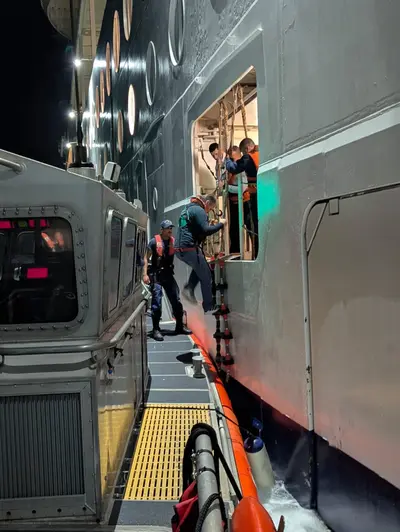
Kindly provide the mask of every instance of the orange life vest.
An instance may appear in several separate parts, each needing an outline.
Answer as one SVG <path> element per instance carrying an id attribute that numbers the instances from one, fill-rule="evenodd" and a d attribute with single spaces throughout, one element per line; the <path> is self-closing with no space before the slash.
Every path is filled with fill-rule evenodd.
<path id="1" fill-rule="evenodd" d="M 49 248 L 52 250 L 56 249 L 55 248 L 55 244 L 53 241 L 46 233 L 42 232 L 41 235 L 44 240 Z"/>
<path id="2" fill-rule="evenodd" d="M 228 174 L 228 184 L 236 186 L 236 184 L 234 180 L 237 176 L 237 175 L 229 173 Z M 229 193 L 229 198 L 232 202 L 233 203 L 238 203 L 238 194 L 233 193 Z M 249 201 L 250 197 L 250 193 L 247 188 L 243 193 L 243 202 L 245 202 Z"/>
<path id="3" fill-rule="evenodd" d="M 190 203 L 195 203 L 202 207 L 205 211 L 206 209 L 206 205 L 202 198 L 199 196 L 195 196 L 190 199 Z"/>
<path id="4" fill-rule="evenodd" d="M 164 249 L 163 242 L 161 235 L 158 234 L 154 236 L 156 243 L 156 252 L 159 257 L 162 258 Z M 174 255 L 175 249 L 174 245 L 175 241 L 174 237 L 171 237 L 169 241 L 169 248 L 168 252 L 169 256 Z"/>
<path id="5" fill-rule="evenodd" d="M 257 176 L 253 177 L 247 176 L 248 177 L 249 193 L 253 194 L 257 192 L 256 184 L 257 186 Z M 258 150 L 254 149 L 253 151 L 248 153 L 248 154 L 251 158 L 253 161 L 257 171 L 258 173 L 259 165 L 259 154 Z"/>

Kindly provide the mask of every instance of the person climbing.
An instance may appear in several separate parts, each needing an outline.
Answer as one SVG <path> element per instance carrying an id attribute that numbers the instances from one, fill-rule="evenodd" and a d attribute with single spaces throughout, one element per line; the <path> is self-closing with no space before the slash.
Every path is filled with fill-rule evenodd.
<path id="1" fill-rule="evenodd" d="M 227 171 L 232 174 L 239 174 L 244 171 L 246 173 L 248 180 L 248 190 L 250 194 L 250 207 L 251 219 L 253 230 L 252 229 L 254 240 L 254 256 L 257 257 L 258 251 L 258 223 L 257 200 L 257 174 L 259 166 L 259 152 L 253 140 L 249 138 L 245 138 L 240 143 L 239 148 L 243 156 L 239 159 L 235 161 L 227 156 L 225 160 L 225 166 Z"/>
<path id="2" fill-rule="evenodd" d="M 174 277 L 174 256 L 175 250 L 174 246 L 175 242 L 172 232 L 174 226 L 170 220 L 164 220 L 161 224 L 161 231 L 150 240 L 144 259 L 143 276 L 143 280 L 145 284 L 150 284 L 152 295 L 151 307 L 153 327 L 153 338 L 157 341 L 163 341 L 163 336 L 160 329 L 160 322 L 162 314 L 162 290 L 164 289 L 172 308 L 176 323 L 175 333 L 189 335 L 192 331 L 185 327 L 183 323 L 183 307 L 179 295 L 179 288 Z M 151 257 L 151 264 L 147 263 Z"/>
<path id="3" fill-rule="evenodd" d="M 205 314 L 213 309 L 212 285 L 212 275 L 208 264 L 200 247 L 200 245 L 206 238 L 222 229 L 226 223 L 226 219 L 220 219 L 220 222 L 214 225 L 209 225 L 207 215 L 210 210 L 216 207 L 217 201 L 214 195 L 208 195 L 204 196 L 198 196 L 191 198 L 190 203 L 186 205 L 182 211 L 179 221 L 176 249 L 177 257 L 183 262 L 193 269 L 188 280 L 182 291 L 182 296 L 194 304 L 198 304 L 194 294 L 196 287 L 200 281 L 203 300 L 202 306 Z"/>

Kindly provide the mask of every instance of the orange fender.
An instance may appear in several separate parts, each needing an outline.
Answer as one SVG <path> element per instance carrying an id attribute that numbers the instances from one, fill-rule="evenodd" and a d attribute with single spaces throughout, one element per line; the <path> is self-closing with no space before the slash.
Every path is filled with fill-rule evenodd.
<path id="1" fill-rule="evenodd" d="M 257 499 L 253 497 L 244 497 L 239 503 L 235 509 L 232 519 L 232 525 L 231 532 L 276 532 L 274 524 L 268 513 Z"/>
<path id="2" fill-rule="evenodd" d="M 221 403 L 224 415 L 228 418 L 226 421 L 232 444 L 232 448 L 235 460 L 243 497 L 253 497 L 258 498 L 257 489 L 252 476 L 251 469 L 246 453 L 244 449 L 243 441 L 236 416 L 233 411 L 231 402 L 224 386 L 213 365 L 211 357 L 202 346 L 198 338 L 193 334 L 190 336 L 201 351 L 209 370 L 212 375 Z"/>

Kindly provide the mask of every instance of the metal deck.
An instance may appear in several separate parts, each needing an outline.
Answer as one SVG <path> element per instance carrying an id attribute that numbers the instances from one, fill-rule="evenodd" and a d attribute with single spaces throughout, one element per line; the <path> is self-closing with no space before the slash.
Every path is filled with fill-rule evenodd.
<path id="1" fill-rule="evenodd" d="M 139 526 L 149 530 L 161 530 L 153 527 L 169 527 L 173 513 L 173 506 L 180 497 L 182 486 L 182 475 L 181 470 L 184 447 L 193 425 L 199 422 L 210 422 L 210 396 L 208 379 L 194 379 L 191 375 L 191 350 L 193 345 L 189 337 L 174 335 L 175 326 L 164 296 L 164 310 L 161 328 L 164 335 L 164 342 L 156 342 L 149 335 L 148 342 L 149 376 L 148 397 L 138 440 L 136 444 L 123 499 L 115 502 L 113 514 L 109 523 L 117 526 L 117 531 L 121 527 Z M 152 326 L 151 319 L 147 317 L 147 329 L 151 332 Z"/>

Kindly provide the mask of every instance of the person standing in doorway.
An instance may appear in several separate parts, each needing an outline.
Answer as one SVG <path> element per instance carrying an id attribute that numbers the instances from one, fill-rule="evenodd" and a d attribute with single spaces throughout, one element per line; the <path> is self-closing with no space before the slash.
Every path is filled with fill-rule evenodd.
<path id="1" fill-rule="evenodd" d="M 164 220 L 161 224 L 161 231 L 150 240 L 144 260 L 143 278 L 144 284 L 150 284 L 152 295 L 151 307 L 153 326 L 153 338 L 157 341 L 163 341 L 163 336 L 160 329 L 160 324 L 162 313 L 162 290 L 164 289 L 172 308 L 173 313 L 176 320 L 176 326 L 175 333 L 188 335 L 193 332 L 183 325 L 183 307 L 179 295 L 179 288 L 174 277 L 174 264 L 175 242 L 172 232 L 174 226 L 170 220 Z M 151 263 L 148 262 L 151 257 Z"/>
<path id="2" fill-rule="evenodd" d="M 259 165 L 259 152 L 253 140 L 249 138 L 245 138 L 240 143 L 239 148 L 243 156 L 239 159 L 235 161 L 226 156 L 225 162 L 226 170 L 232 174 L 240 174 L 241 172 L 245 172 L 248 179 L 248 191 L 250 194 L 250 219 L 253 227 L 254 247 L 254 258 L 256 258 L 258 254 L 258 219 L 257 196 L 257 176 Z"/>
<path id="3" fill-rule="evenodd" d="M 194 291 L 200 281 L 203 300 L 202 306 L 205 313 L 213 310 L 212 283 L 212 275 L 208 264 L 200 246 L 206 238 L 222 229 L 226 223 L 226 219 L 220 219 L 220 222 L 214 225 L 208 223 L 208 214 L 210 210 L 216 207 L 217 202 L 215 196 L 212 195 L 198 196 L 191 198 L 190 203 L 185 206 L 180 217 L 177 238 L 176 250 L 178 258 L 193 269 L 181 295 L 194 304 L 197 304 Z"/>

